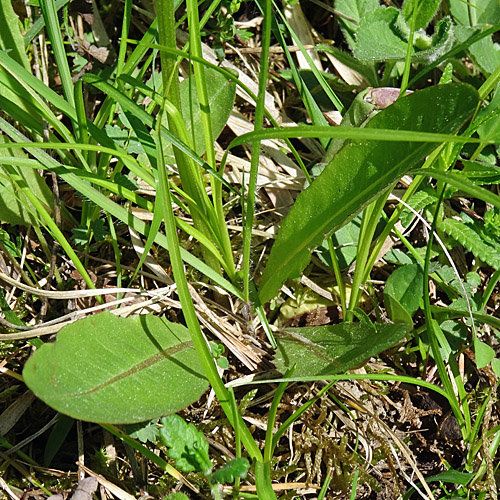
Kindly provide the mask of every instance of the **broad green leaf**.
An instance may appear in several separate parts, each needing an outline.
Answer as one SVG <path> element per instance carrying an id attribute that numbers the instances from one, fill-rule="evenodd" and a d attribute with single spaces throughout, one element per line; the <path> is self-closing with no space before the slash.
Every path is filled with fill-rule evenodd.
<path id="1" fill-rule="evenodd" d="M 105 423 L 131 423 L 143 421 L 179 411 L 198 399 L 208 387 L 207 381 L 200 371 L 198 357 L 192 345 L 189 332 L 184 326 L 150 315 L 124 319 L 108 313 L 102 313 L 70 324 L 59 332 L 56 342 L 44 344 L 27 362 L 23 371 L 24 380 L 28 386 L 38 397 L 58 411 L 77 419 Z"/>
<path id="2" fill-rule="evenodd" d="M 206 476 L 210 473 L 212 465 L 208 453 L 209 446 L 203 434 L 192 424 L 187 424 L 179 415 L 170 415 L 161 419 L 161 422 L 163 426 L 160 430 L 160 435 L 165 444 L 169 448 L 168 456 L 176 461 L 176 466 L 185 472 L 192 471 L 202 471 Z"/>
<path id="3" fill-rule="evenodd" d="M 423 272 L 421 266 L 414 264 L 410 264 L 396 269 L 388 278 L 384 290 L 384 297 L 390 318 L 395 322 L 402 320 L 407 320 L 407 318 L 402 318 L 397 314 L 397 310 L 392 307 L 394 299 L 402 307 L 410 319 L 417 310 L 423 293 Z"/>
<path id="4" fill-rule="evenodd" d="M 404 58 L 407 50 L 407 41 L 409 34 L 409 29 L 404 20 L 399 10 L 393 7 L 380 7 L 375 10 L 364 15 L 360 22 L 356 33 L 357 37 L 357 44 L 354 52 L 356 57 L 361 60 L 391 60 Z"/>
<path id="5" fill-rule="evenodd" d="M 213 134 L 215 139 L 219 136 L 226 124 L 232 109 L 235 97 L 236 85 L 234 81 L 229 80 L 219 72 L 211 68 L 206 69 L 206 78 Z M 194 75 L 182 81 L 180 87 L 181 101 L 183 105 L 181 112 L 187 127 L 189 133 L 193 140 L 194 148 L 195 152 L 200 156 L 205 153 L 205 145 L 204 132 L 198 95 Z"/>
<path id="6" fill-rule="evenodd" d="M 288 215 L 284 220 L 272 250 L 260 283 L 260 301 L 264 303 L 274 298 L 284 281 L 291 277 L 297 278 L 310 259 L 310 252 L 330 234 L 350 221 L 381 192 L 432 151 L 436 146 L 431 143 L 375 141 L 351 141 L 346 144 L 309 188 L 300 194 Z M 470 86 L 459 84 L 451 84 L 433 87 L 411 94 L 398 100 L 372 118 L 363 130 L 387 128 L 417 131 L 455 133 L 470 116 L 478 103 L 478 93 Z"/>
<path id="7" fill-rule="evenodd" d="M 411 264 L 413 262 L 411 258 L 405 253 L 400 250 L 392 248 L 386 253 L 383 257 L 386 262 L 393 263 L 399 265 Z"/>
<path id="8" fill-rule="evenodd" d="M 417 30 L 421 28 L 426 28 L 428 24 L 435 14 L 442 0 L 405 0 L 402 9 L 402 13 L 409 26 L 412 26 Z M 415 24 L 413 25 L 413 19 L 415 19 Z"/>
<path id="9" fill-rule="evenodd" d="M 35 223 L 36 219 L 34 206 L 23 195 L 22 191 L 12 178 L 12 173 L 23 179 L 25 185 L 43 203 L 49 211 L 52 211 L 53 203 L 53 196 L 44 179 L 36 170 L 29 168 L 24 168 L 5 163 L 5 165 L 0 158 L 0 221 L 11 224 L 27 226 Z M 6 152 L 17 158 L 26 158 L 26 154 L 20 150 L 14 148 Z M 0 144 L 7 144 L 11 141 L 4 135 L 0 135 Z"/>
<path id="10" fill-rule="evenodd" d="M 341 28 L 345 38 L 352 50 L 355 47 L 356 43 L 355 33 L 357 26 L 363 15 L 378 8 L 379 4 L 379 0 L 335 0 L 335 8 L 341 15 L 337 16 L 337 20 Z"/>
<path id="11" fill-rule="evenodd" d="M 474 349 L 476 360 L 476 365 L 477 369 L 485 368 L 495 357 L 495 352 L 492 347 L 476 338 L 474 340 Z"/>
<path id="12" fill-rule="evenodd" d="M 485 74 L 489 75 L 494 72 L 496 68 L 500 63 L 500 44 L 493 42 L 493 41 L 491 36 L 487 36 L 469 46 L 467 50 L 471 57 Z M 474 25 L 474 27 L 458 26 L 455 30 L 458 42 L 463 43 L 467 42 L 468 39 L 479 32 L 484 31 L 490 27 L 489 25 Z"/>
<path id="13" fill-rule="evenodd" d="M 407 52 L 407 43 L 410 33 L 410 29 L 400 11 L 394 7 L 380 8 L 367 14 L 360 23 L 357 32 L 357 44 L 355 50 L 355 56 L 361 60 L 385 61 L 390 60 L 404 60 Z M 420 32 L 416 32 L 414 40 L 415 47 L 412 56 L 412 62 L 431 62 L 450 50 L 454 41 L 453 26 L 450 17 L 445 17 L 437 24 L 435 33 L 432 37 Z"/>
<path id="14" fill-rule="evenodd" d="M 471 2 L 467 2 L 463 0 L 449 0 L 450 12 L 454 20 L 458 25 L 469 26 L 475 26 L 480 23 L 484 23 L 494 25 L 500 21 L 500 5 L 498 0 L 475 0 Z"/>
<path id="15" fill-rule="evenodd" d="M 294 367 L 293 377 L 317 375 L 328 375 L 342 373 L 361 364 L 367 360 L 392 346 L 402 339 L 410 331 L 411 326 L 407 324 L 376 324 L 372 326 L 364 323 L 354 323 L 345 322 L 338 324 L 318 327 L 290 328 L 280 332 L 276 336 L 278 347 L 274 361 L 279 372 L 285 373 L 287 369 Z"/>

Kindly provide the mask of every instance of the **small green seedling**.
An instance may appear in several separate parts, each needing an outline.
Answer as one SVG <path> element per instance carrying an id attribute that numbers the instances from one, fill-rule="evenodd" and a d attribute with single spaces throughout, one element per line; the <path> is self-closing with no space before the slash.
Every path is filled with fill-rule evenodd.
<path id="1" fill-rule="evenodd" d="M 197 471 L 201 472 L 209 481 L 214 499 L 221 498 L 219 485 L 233 483 L 236 478 L 244 479 L 250 466 L 247 458 L 238 458 L 231 460 L 214 472 L 208 453 L 208 443 L 205 439 L 203 433 L 199 432 L 193 424 L 187 424 L 179 415 L 170 415 L 161 419 L 162 427 L 159 432 L 163 441 L 168 448 L 168 456 L 175 460 L 176 467 L 184 472 Z"/>

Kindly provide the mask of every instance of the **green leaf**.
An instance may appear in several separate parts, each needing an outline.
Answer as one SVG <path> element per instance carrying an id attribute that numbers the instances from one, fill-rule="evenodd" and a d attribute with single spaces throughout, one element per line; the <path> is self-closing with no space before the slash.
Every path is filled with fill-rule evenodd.
<path id="1" fill-rule="evenodd" d="M 376 324 L 372 326 L 362 323 L 352 323 L 344 322 L 339 324 L 319 327 L 289 328 L 278 333 L 276 337 L 278 348 L 275 359 L 276 368 L 282 373 L 295 366 L 294 377 L 317 375 L 328 375 L 341 373 L 359 365 L 400 341 L 410 331 L 411 326 L 407 324 Z"/>
<path id="2" fill-rule="evenodd" d="M 250 464 L 246 458 L 236 458 L 228 462 L 222 467 L 213 473 L 210 479 L 212 484 L 230 484 L 234 482 L 236 478 L 244 479 L 246 477 Z"/>
<path id="3" fill-rule="evenodd" d="M 160 435 L 165 444 L 169 449 L 168 456 L 176 461 L 176 466 L 184 472 L 193 471 L 201 471 L 206 475 L 210 474 L 212 465 L 209 458 L 208 452 L 209 446 L 203 434 L 197 430 L 193 424 L 187 424 L 182 418 L 177 415 L 170 415 L 161 419 L 161 422 L 163 426 L 160 430 Z"/>
<path id="4" fill-rule="evenodd" d="M 14 181 L 12 174 L 23 179 L 23 184 L 45 205 L 49 212 L 52 212 L 53 202 L 53 196 L 51 191 L 46 184 L 42 176 L 34 169 L 18 167 L 0 159 L 0 221 L 11 224 L 27 226 L 35 223 L 36 219 L 33 215 L 36 211 L 32 204 L 26 198 L 17 182 Z M 26 154 L 20 150 L 14 149 L 7 149 L 7 153 L 16 158 L 27 158 Z M 0 144 L 7 144 L 11 141 L 4 135 L 0 135 Z"/>
<path id="5" fill-rule="evenodd" d="M 500 184 L 500 168 L 495 165 L 478 161 L 462 160 L 464 167 L 463 171 L 454 170 L 454 172 L 464 176 L 474 183 L 479 185 L 488 184 Z"/>
<path id="6" fill-rule="evenodd" d="M 339 152 L 312 185 L 298 196 L 296 202 L 283 222 L 261 279 L 259 293 L 261 302 L 265 303 L 274 298 L 285 280 L 291 277 L 296 278 L 309 261 L 311 251 L 316 247 L 330 234 L 350 221 L 381 192 L 432 151 L 436 146 L 431 143 L 399 142 L 379 141 L 349 141 Z M 417 131 L 454 133 L 470 117 L 478 102 L 477 92 L 471 86 L 450 84 L 428 88 L 399 99 L 392 105 L 381 111 L 371 119 L 363 130 L 382 128 L 391 128 Z"/>
<path id="7" fill-rule="evenodd" d="M 0 107 L 4 113 L 12 119 L 22 120 L 24 126 L 28 121 L 39 130 L 39 124 L 35 124 L 38 117 L 34 112 L 32 106 L 35 98 L 23 91 L 21 83 L 19 82 L 18 75 L 13 75 L 8 72 L 4 68 L 0 68 Z M 2 22 L 2 29 L 0 29 L 0 50 L 6 58 L 16 62 L 26 71 L 31 71 L 30 64 L 24 46 L 24 42 L 20 32 L 20 21 L 13 8 L 13 3 L 9 0 L 0 0 L 0 19 Z"/>
<path id="8" fill-rule="evenodd" d="M 38 397 L 58 411 L 77 419 L 105 423 L 135 423 L 179 411 L 198 399 L 208 386 L 206 379 L 199 369 L 199 361 L 191 342 L 189 332 L 184 326 L 150 315 L 123 319 L 106 312 L 92 316 L 68 325 L 59 332 L 56 342 L 44 344 L 26 363 L 23 374 L 26 384 Z"/>
<path id="9" fill-rule="evenodd" d="M 472 2 L 466 2 L 462 0 L 449 0 L 450 12 L 455 22 L 460 25 L 467 26 L 475 26 L 480 23 L 492 24 L 493 25 L 500 21 L 500 5 L 498 0 L 475 0 Z"/>
<path id="10" fill-rule="evenodd" d="M 426 27 L 435 14 L 442 0 L 405 0 L 402 10 L 402 14 L 407 21 L 409 25 L 414 27 L 415 30 Z M 415 24 L 413 25 L 413 19 L 415 19 Z"/>
<path id="11" fill-rule="evenodd" d="M 119 115 L 120 120 L 128 129 L 123 129 L 116 125 L 106 125 L 104 129 L 108 137 L 114 141 L 117 144 L 127 150 L 128 153 L 133 154 L 144 154 L 144 149 L 134 132 L 130 132 L 132 128 L 123 111 L 121 111 Z"/>
<path id="12" fill-rule="evenodd" d="M 445 320 L 440 325 L 441 330 L 443 331 L 450 346 L 453 351 L 458 351 L 461 347 L 467 340 L 468 333 L 468 329 L 466 325 L 462 322 L 454 320 Z"/>
<path id="13" fill-rule="evenodd" d="M 344 127 L 361 127 L 365 125 L 370 118 L 376 106 L 370 101 L 365 99 L 367 92 L 363 91 L 358 94 L 345 114 L 342 119 L 341 126 Z M 333 158 L 346 142 L 345 138 L 341 137 L 332 139 L 328 147 L 323 161 L 326 163 L 330 163 Z"/>
<path id="14" fill-rule="evenodd" d="M 434 189 L 433 188 L 428 190 L 421 190 L 416 193 L 410 199 L 408 203 L 416 212 L 418 212 L 423 209 L 432 204 L 437 203 L 438 197 Z M 403 227 L 407 228 L 416 215 L 405 206 L 401 213 L 400 218 L 401 223 Z"/>
<path id="15" fill-rule="evenodd" d="M 476 338 L 474 340 L 474 351 L 476 359 L 476 367 L 479 369 L 486 367 L 495 357 L 495 352 L 492 347 Z"/>
<path id="16" fill-rule="evenodd" d="M 23 66 L 26 70 L 30 71 L 30 65 L 24 47 L 24 41 L 19 29 L 20 25 L 19 19 L 13 8 L 13 2 L 10 0 L 0 0 L 0 18 L 2 21 L 2 28 L 0 31 L 0 49 L 8 51 L 10 57 Z"/>
<path id="17" fill-rule="evenodd" d="M 205 70 L 210 111 L 210 116 L 214 138 L 215 140 L 226 125 L 234 103 L 236 88 L 236 83 L 217 71 L 211 68 Z M 205 144 L 203 123 L 201 117 L 201 112 L 194 75 L 182 81 L 180 85 L 180 95 L 183 105 L 181 112 L 188 131 L 193 140 L 194 148 L 195 152 L 200 156 L 205 153 Z"/>
<path id="18" fill-rule="evenodd" d="M 67 437 L 75 421 L 71 418 L 64 415 L 60 415 L 52 429 L 47 439 L 44 451 L 43 463 L 44 467 L 49 467 L 52 461 L 60 451 L 62 446 L 67 442 Z"/>
<path id="19" fill-rule="evenodd" d="M 392 248 L 383 257 L 385 261 L 399 265 L 409 264 L 413 263 L 412 259 L 405 253 L 400 250 Z"/>
<path id="20" fill-rule="evenodd" d="M 393 322 L 400 323 L 405 323 L 409 325 L 413 324 L 411 315 L 408 312 L 398 300 L 394 297 L 390 295 L 384 295 L 384 302 L 390 318 Z"/>
<path id="21" fill-rule="evenodd" d="M 485 142 L 491 139 L 495 142 L 500 143 L 500 87 L 497 86 L 493 97 L 487 106 L 481 109 L 477 114 L 474 122 L 477 123 L 477 132 L 480 138 Z"/>
<path id="22" fill-rule="evenodd" d="M 428 177 L 432 177 L 437 180 L 440 180 L 457 188 L 464 191 L 470 195 L 486 202 L 499 209 L 500 209 L 500 196 L 487 189 L 477 186 L 462 175 L 458 175 L 449 170 L 445 172 L 437 169 L 432 168 L 420 169 L 417 168 L 413 170 L 413 174 L 418 175 L 422 175 Z"/>
<path id="23" fill-rule="evenodd" d="M 430 477 L 426 478 L 426 482 L 439 481 L 448 483 L 459 484 L 465 486 L 474 478 L 475 474 L 471 473 L 462 472 L 452 469 L 440 473 Z"/>
<path id="24" fill-rule="evenodd" d="M 411 318 L 418 308 L 423 294 L 423 272 L 420 265 L 415 264 L 410 264 L 397 269 L 391 274 L 387 280 L 384 291 L 384 297 L 389 315 L 393 322 L 406 321 L 409 316 L 411 324 Z M 402 316 L 398 314 L 398 310 L 393 301 L 395 301 L 402 307 L 407 316 Z"/>
<path id="25" fill-rule="evenodd" d="M 495 374 L 499 377 L 500 377 L 500 359 L 498 358 L 496 358 L 491 361 L 491 367 Z"/>
<path id="26" fill-rule="evenodd" d="M 335 10 L 342 14 L 337 16 L 337 20 L 348 43 L 352 50 L 356 46 L 355 32 L 360 21 L 363 15 L 378 8 L 379 4 L 379 0 L 335 0 Z"/>
<path id="27" fill-rule="evenodd" d="M 449 218 L 438 223 L 438 228 L 445 232 L 462 245 L 465 249 L 484 262 L 496 269 L 500 269 L 500 238 L 495 238 L 495 236 L 487 233 L 484 228 L 476 221 L 472 221 L 462 215 L 462 220 Z"/>
<path id="28" fill-rule="evenodd" d="M 407 46 L 410 30 L 400 11 L 393 7 L 381 7 L 376 10 L 367 14 L 360 23 L 357 32 L 357 44 L 355 50 L 355 56 L 361 60 L 385 61 L 390 60 L 404 60 L 407 52 Z M 446 17 L 437 24 L 435 33 L 431 38 L 424 33 L 417 32 L 415 36 L 415 49 L 412 55 L 412 62 L 432 62 L 451 49 L 454 39 L 452 22 L 450 18 Z"/>
<path id="29" fill-rule="evenodd" d="M 125 426 L 125 430 L 129 436 L 140 441 L 140 442 L 145 443 L 148 441 L 152 443 L 155 443 L 159 437 L 160 433 L 157 419 L 146 422 L 142 422 L 133 424 L 129 424 Z"/>
<path id="30" fill-rule="evenodd" d="M 337 257 L 339 262 L 339 266 L 341 270 L 348 268 L 353 263 L 356 258 L 361 222 L 361 216 L 358 215 L 357 217 L 341 228 L 332 235 L 332 239 Z M 332 267 L 328 244 L 324 241 L 318 249 L 320 259 L 329 266 Z"/>
<path id="31" fill-rule="evenodd" d="M 400 11 L 393 7 L 380 7 L 375 10 L 363 16 L 357 30 L 357 44 L 354 52 L 356 57 L 361 60 L 391 60 L 404 58 L 407 50 L 407 41 L 409 33 L 409 29 L 401 15 Z"/>
<path id="32" fill-rule="evenodd" d="M 469 46 L 468 51 L 471 57 L 485 74 L 487 76 L 494 72 L 496 68 L 500 63 L 500 44 L 493 42 L 493 41 L 491 36 L 487 36 Z M 458 42 L 463 43 L 479 32 L 484 31 L 490 27 L 489 25 L 474 25 L 474 27 L 458 26 L 455 31 Z"/>

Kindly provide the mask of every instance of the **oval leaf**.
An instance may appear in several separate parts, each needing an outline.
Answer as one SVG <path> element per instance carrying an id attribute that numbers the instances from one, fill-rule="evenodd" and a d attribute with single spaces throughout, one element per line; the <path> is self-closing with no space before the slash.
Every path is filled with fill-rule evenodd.
<path id="1" fill-rule="evenodd" d="M 150 315 L 124 319 L 108 313 L 102 313 L 74 323 L 60 330 L 55 343 L 44 344 L 27 362 L 23 371 L 24 380 L 30 389 L 47 404 L 60 412 L 81 420 L 105 423 L 130 423 L 148 420 L 179 411 L 198 399 L 208 387 L 207 381 L 200 369 L 197 355 L 192 345 L 189 332 L 184 326 Z"/>
<path id="2" fill-rule="evenodd" d="M 342 373 L 362 363 L 397 343 L 411 330 L 411 325 L 402 323 L 398 324 L 380 324 L 370 325 L 363 323 L 354 323 L 344 322 L 339 324 L 318 327 L 290 328 L 277 334 L 276 339 L 278 346 L 275 359 L 276 368 L 282 373 L 295 366 L 292 376 L 296 377 L 317 375 L 321 376 Z"/>
<path id="3" fill-rule="evenodd" d="M 437 147 L 435 143 L 407 142 L 386 142 L 382 141 L 349 141 L 339 152 L 312 185 L 298 196 L 294 205 L 284 221 L 274 244 L 260 283 L 260 299 L 263 304 L 272 299 L 287 278 L 297 277 L 310 260 L 310 251 L 320 244 L 327 236 L 347 223 L 381 192 Z M 466 84 L 451 84 L 428 88 L 399 99 L 392 105 L 381 111 L 368 122 L 366 128 L 410 130 L 414 131 L 451 134 L 456 132 L 472 114 L 478 102 L 478 92 Z"/>
<path id="4" fill-rule="evenodd" d="M 384 290 L 384 298 L 389 315 L 392 321 L 397 322 L 410 320 L 417 310 L 423 294 L 423 269 L 417 264 L 410 264 L 396 269 L 390 276 L 387 281 Z M 399 307 L 403 309 L 404 312 L 400 312 Z"/>

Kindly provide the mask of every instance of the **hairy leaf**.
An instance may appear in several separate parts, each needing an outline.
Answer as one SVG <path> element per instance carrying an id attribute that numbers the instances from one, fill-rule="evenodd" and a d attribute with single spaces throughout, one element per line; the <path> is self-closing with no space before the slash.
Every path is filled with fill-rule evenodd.
<path id="1" fill-rule="evenodd" d="M 414 29 L 425 28 L 435 14 L 442 0 L 405 0 L 402 10 L 402 13 L 410 26 L 413 26 L 413 19 L 415 19 Z"/>
<path id="2" fill-rule="evenodd" d="M 363 15 L 379 7 L 379 0 L 335 0 L 335 9 L 341 14 L 337 18 L 340 26 L 348 44 L 353 49 L 356 44 L 355 33 L 357 26 Z"/>
<path id="3" fill-rule="evenodd" d="M 157 420 L 156 419 L 146 422 L 142 422 L 133 424 L 129 424 L 124 426 L 127 434 L 131 437 L 145 443 L 148 441 L 155 443 L 158 438 L 160 433 Z"/>
<path id="4" fill-rule="evenodd" d="M 404 18 L 399 10 L 393 7 L 381 7 L 364 16 L 357 29 L 357 44 L 355 50 L 355 56 L 361 60 L 383 61 L 392 60 L 405 60 L 410 30 Z M 422 32 L 417 32 L 414 39 L 415 49 L 412 55 L 412 62 L 432 62 L 451 49 L 454 39 L 453 26 L 450 18 L 444 18 L 437 24 L 435 34 L 431 37 Z"/>

